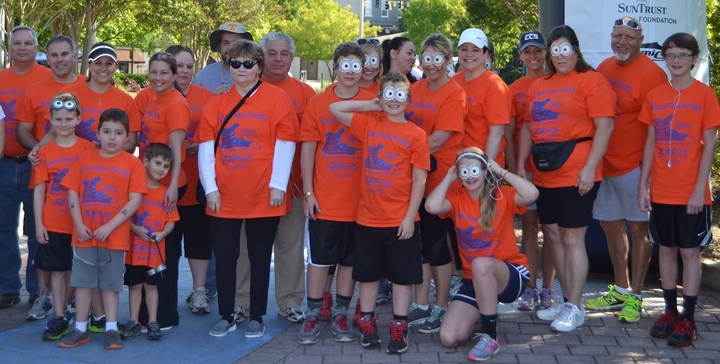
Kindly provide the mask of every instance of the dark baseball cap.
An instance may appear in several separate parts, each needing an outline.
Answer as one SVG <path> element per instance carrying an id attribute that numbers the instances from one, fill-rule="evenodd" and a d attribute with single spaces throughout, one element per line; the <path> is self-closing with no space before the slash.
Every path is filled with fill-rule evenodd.
<path id="1" fill-rule="evenodd" d="M 533 46 L 537 47 L 541 49 L 546 49 L 545 42 L 543 35 L 538 31 L 530 31 L 524 33 L 520 36 L 519 45 L 519 50 L 522 51 L 529 46 Z"/>

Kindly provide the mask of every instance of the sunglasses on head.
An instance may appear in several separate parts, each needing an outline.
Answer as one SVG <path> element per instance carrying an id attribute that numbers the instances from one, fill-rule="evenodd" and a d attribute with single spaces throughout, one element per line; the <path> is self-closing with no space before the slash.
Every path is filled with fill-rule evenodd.
<path id="1" fill-rule="evenodd" d="M 617 19 L 614 23 L 614 26 L 625 26 L 632 29 L 637 30 L 641 30 L 641 27 L 639 23 L 631 19 L 625 19 L 619 18 L 621 19 Z"/>
<path id="2" fill-rule="evenodd" d="M 357 44 L 361 46 L 365 45 L 365 44 L 369 43 L 372 45 L 377 46 L 380 44 L 378 40 L 374 38 L 362 38 L 357 40 Z"/>
<path id="3" fill-rule="evenodd" d="M 231 60 L 230 62 L 230 66 L 234 69 L 240 69 L 241 66 L 248 70 L 253 68 L 258 62 L 251 61 L 249 60 L 241 61 L 235 60 Z"/>
<path id="4" fill-rule="evenodd" d="M 57 110 L 64 109 L 72 111 L 77 110 L 77 102 L 73 100 L 54 100 L 51 105 L 51 109 Z"/>

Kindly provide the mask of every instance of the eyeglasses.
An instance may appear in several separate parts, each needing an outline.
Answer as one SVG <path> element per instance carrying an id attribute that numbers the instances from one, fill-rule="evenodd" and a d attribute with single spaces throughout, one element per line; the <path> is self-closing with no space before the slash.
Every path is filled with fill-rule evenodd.
<path id="1" fill-rule="evenodd" d="M 560 55 L 567 57 L 571 55 L 573 51 L 573 46 L 568 42 L 564 42 L 560 44 L 556 43 L 551 44 L 550 49 L 550 51 L 551 55 L 556 57 Z"/>
<path id="2" fill-rule="evenodd" d="M 365 68 L 378 68 L 379 66 L 380 60 L 378 55 L 372 54 L 374 55 L 367 56 L 366 54 L 366 59 L 364 65 Z"/>
<path id="3" fill-rule="evenodd" d="M 409 95 L 407 91 L 403 88 L 396 88 L 392 86 L 387 86 L 378 96 L 388 101 L 395 100 L 399 102 L 403 102 L 407 100 Z"/>
<path id="4" fill-rule="evenodd" d="M 372 38 L 362 38 L 357 40 L 357 44 L 361 46 L 366 45 L 364 44 L 370 43 L 371 45 L 378 46 L 380 43 L 378 39 Z"/>
<path id="5" fill-rule="evenodd" d="M 625 19 L 619 18 L 621 19 L 617 19 L 614 23 L 614 26 L 625 26 L 632 29 L 637 30 L 642 30 L 642 29 L 641 25 L 637 22 L 631 19 Z"/>
<path id="6" fill-rule="evenodd" d="M 694 55 L 685 53 L 676 54 L 668 53 L 670 54 L 666 54 L 662 57 L 666 60 L 668 60 L 672 61 L 676 59 L 683 61 Z"/>
<path id="7" fill-rule="evenodd" d="M 458 168 L 458 174 L 461 179 L 465 180 L 473 178 L 477 178 L 481 176 L 483 172 L 483 169 L 481 165 L 477 163 L 473 163 L 469 165 L 460 165 Z"/>
<path id="8" fill-rule="evenodd" d="M 54 100 L 51 105 L 51 108 L 55 110 L 65 109 L 67 110 L 74 111 L 78 109 L 77 106 L 77 102 L 74 100 L 61 100 L 57 99 L 59 100 Z"/>
<path id="9" fill-rule="evenodd" d="M 444 63 L 446 58 L 443 54 L 439 53 L 435 53 L 433 54 L 426 52 L 427 53 L 423 53 L 421 59 L 423 64 L 428 65 L 433 65 L 440 66 Z"/>
<path id="10" fill-rule="evenodd" d="M 234 69 L 240 69 L 241 66 L 248 70 L 253 68 L 258 62 L 251 61 L 249 60 L 241 61 L 235 60 L 231 60 L 230 62 L 230 66 Z"/>
<path id="11" fill-rule="evenodd" d="M 356 59 L 352 60 L 347 59 L 343 59 L 335 66 L 340 72 L 345 73 L 361 73 L 363 68 L 363 64 L 361 61 Z"/>

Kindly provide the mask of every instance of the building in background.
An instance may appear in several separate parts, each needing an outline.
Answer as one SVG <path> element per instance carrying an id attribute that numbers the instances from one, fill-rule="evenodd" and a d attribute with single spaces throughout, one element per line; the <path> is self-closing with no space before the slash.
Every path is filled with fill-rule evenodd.
<path id="1" fill-rule="evenodd" d="M 372 26 L 382 26 L 382 33 L 386 35 L 396 33 L 400 31 L 399 26 L 402 10 L 410 4 L 410 0 L 334 0 L 343 8 L 350 4 L 353 13 L 359 16 L 361 8 L 364 13 L 365 20 L 369 21 Z"/>

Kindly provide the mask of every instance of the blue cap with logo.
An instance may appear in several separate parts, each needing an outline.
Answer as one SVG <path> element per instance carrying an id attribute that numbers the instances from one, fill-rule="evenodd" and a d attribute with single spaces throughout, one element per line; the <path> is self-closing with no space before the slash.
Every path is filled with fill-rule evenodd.
<path id="1" fill-rule="evenodd" d="M 544 37 L 539 31 L 530 31 L 523 33 L 520 37 L 519 46 L 519 50 L 522 51 L 526 48 L 530 46 L 534 46 L 542 49 L 546 49 Z"/>

